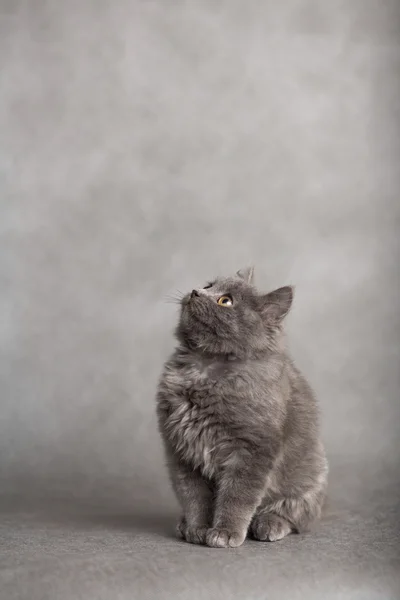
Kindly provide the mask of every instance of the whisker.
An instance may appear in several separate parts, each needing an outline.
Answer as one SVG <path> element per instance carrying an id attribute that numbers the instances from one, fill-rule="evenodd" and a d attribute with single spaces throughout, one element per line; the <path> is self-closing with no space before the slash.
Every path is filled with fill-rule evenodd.
<path id="1" fill-rule="evenodd" d="M 168 295 L 164 296 L 164 300 L 168 303 L 171 303 L 180 304 L 182 300 L 184 295 L 179 292 L 180 295 L 174 294 L 166 294 Z"/>

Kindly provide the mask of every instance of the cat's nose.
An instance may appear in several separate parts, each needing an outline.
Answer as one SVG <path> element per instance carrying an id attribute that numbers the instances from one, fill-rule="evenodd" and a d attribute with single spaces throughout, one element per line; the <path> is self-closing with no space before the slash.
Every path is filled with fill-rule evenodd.
<path id="1" fill-rule="evenodd" d="M 198 296 L 199 296 L 199 294 L 197 290 L 193 289 L 191 293 L 191 298 Z"/>

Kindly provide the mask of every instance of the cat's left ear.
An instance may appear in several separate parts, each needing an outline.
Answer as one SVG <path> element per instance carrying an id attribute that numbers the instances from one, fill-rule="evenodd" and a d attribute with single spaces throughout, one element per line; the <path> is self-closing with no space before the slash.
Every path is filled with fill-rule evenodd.
<path id="1" fill-rule="evenodd" d="M 253 283 L 254 275 L 254 266 L 250 266 L 252 267 L 247 267 L 238 271 L 237 271 L 236 275 L 240 278 L 244 280 L 246 283 L 251 284 Z"/>
<path id="2" fill-rule="evenodd" d="M 279 323 L 289 312 L 293 301 L 294 293 L 294 286 L 286 286 L 275 290 L 265 295 L 260 297 L 261 308 L 261 312 L 266 319 Z"/>

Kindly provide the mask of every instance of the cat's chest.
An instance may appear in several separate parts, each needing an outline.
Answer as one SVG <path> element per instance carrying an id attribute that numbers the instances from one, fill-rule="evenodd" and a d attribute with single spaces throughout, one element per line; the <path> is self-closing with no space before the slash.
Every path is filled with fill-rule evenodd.
<path id="1" fill-rule="evenodd" d="M 200 468 L 204 474 L 211 477 L 215 473 L 217 452 L 222 439 L 223 427 L 220 416 L 220 404 L 222 399 L 219 395 L 218 384 L 211 367 L 194 364 L 182 367 L 166 373 L 164 379 L 164 388 L 167 392 L 165 430 L 170 442 L 183 459 L 190 463 L 196 468 Z"/>
<path id="2" fill-rule="evenodd" d="M 218 364 L 208 363 L 204 363 L 200 361 L 173 364 L 167 368 L 164 374 L 163 383 L 164 388 L 168 391 L 172 404 L 179 404 L 182 399 L 191 400 L 194 405 L 201 405 L 203 400 L 205 404 L 210 404 L 210 401 L 216 401 L 223 390 L 228 373 L 226 369 Z"/>

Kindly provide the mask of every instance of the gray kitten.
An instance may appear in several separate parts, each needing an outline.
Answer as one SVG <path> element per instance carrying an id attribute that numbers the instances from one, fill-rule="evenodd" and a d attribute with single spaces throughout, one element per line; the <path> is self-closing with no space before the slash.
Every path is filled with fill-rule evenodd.
<path id="1" fill-rule="evenodd" d="M 166 364 L 158 386 L 157 409 L 160 431 L 164 442 L 172 484 L 182 508 L 182 517 L 178 525 L 178 532 L 187 542 L 207 544 L 212 547 L 236 547 L 242 544 L 248 532 L 257 540 L 277 541 L 293 531 L 301 532 L 320 515 L 325 496 L 328 467 L 318 430 L 318 410 L 312 390 L 285 351 L 282 323 L 292 304 L 293 288 L 284 287 L 261 296 L 252 284 L 252 269 L 247 269 L 230 278 L 219 278 L 200 289 L 194 290 L 182 299 L 180 320 L 175 333 L 180 344 Z"/>

